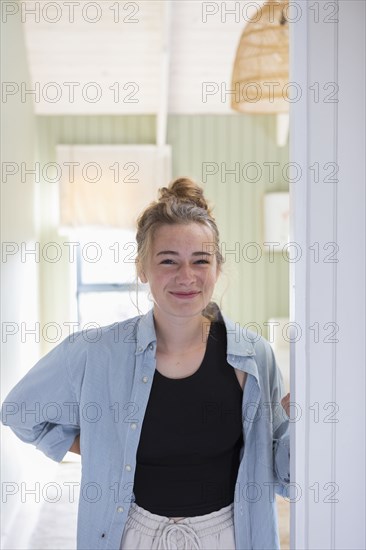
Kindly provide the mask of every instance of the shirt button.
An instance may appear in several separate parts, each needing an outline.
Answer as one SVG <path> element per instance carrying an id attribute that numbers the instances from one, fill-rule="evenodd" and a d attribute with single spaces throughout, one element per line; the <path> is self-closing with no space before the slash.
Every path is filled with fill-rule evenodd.
<path id="1" fill-rule="evenodd" d="M 136 423 L 132 423 L 130 427 L 132 428 L 130 429 L 136 429 L 137 425 Z"/>
<path id="2" fill-rule="evenodd" d="M 143 349 L 140 345 L 138 348 L 138 351 L 142 351 Z"/>
<path id="3" fill-rule="evenodd" d="M 254 352 L 252 351 L 254 350 L 248 349 L 246 350 L 248 354 L 252 355 Z"/>
<path id="4" fill-rule="evenodd" d="M 145 375 L 142 379 L 145 384 L 148 380 L 148 377 L 146 376 Z"/>
<path id="5" fill-rule="evenodd" d="M 122 513 L 124 510 L 124 508 L 120 506 L 117 508 L 117 512 L 120 513 Z"/>
<path id="6" fill-rule="evenodd" d="M 127 471 L 131 471 L 131 467 L 128 463 L 125 467 L 125 468 Z"/>

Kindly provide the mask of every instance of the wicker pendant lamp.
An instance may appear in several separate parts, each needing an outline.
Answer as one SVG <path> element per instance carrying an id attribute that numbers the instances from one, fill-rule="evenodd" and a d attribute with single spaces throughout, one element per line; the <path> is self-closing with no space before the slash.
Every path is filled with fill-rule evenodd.
<path id="1" fill-rule="evenodd" d="M 288 0 L 269 0 L 263 6 L 258 8 L 247 24 L 242 34 L 237 51 L 232 78 L 232 89 L 237 92 L 231 96 L 231 108 L 242 113 L 268 114 L 289 113 L 289 101 L 284 98 L 288 97 L 289 67 L 289 35 L 288 22 L 286 17 L 289 4 Z"/>

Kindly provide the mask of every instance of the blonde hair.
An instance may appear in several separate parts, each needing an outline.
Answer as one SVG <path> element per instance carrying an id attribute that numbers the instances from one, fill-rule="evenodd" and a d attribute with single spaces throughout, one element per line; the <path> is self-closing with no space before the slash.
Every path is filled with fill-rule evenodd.
<path id="1" fill-rule="evenodd" d="M 219 248 L 219 232 L 210 207 L 205 199 L 203 189 L 192 180 L 186 177 L 182 177 L 172 181 L 167 187 L 163 187 L 158 190 L 158 200 L 150 203 L 139 216 L 137 220 L 137 231 L 136 236 L 137 246 L 136 267 L 138 276 L 147 259 L 155 232 L 162 224 L 188 224 L 194 222 L 208 226 L 212 231 L 214 239 L 216 261 L 220 272 L 224 259 Z M 210 301 L 202 313 L 206 317 L 212 321 L 217 317 L 212 312 L 217 310 L 217 305 Z"/>

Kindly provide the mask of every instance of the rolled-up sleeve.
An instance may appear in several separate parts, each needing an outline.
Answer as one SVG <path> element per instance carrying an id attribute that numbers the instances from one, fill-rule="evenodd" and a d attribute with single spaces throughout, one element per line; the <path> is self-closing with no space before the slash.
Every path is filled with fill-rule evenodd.
<path id="1" fill-rule="evenodd" d="M 271 366 L 271 374 L 270 378 L 271 388 L 271 398 L 273 418 L 273 465 L 274 473 L 277 483 L 277 493 L 283 496 L 288 496 L 288 488 L 287 486 L 290 482 L 290 435 L 289 418 L 285 410 L 282 406 L 281 401 L 285 394 L 283 377 L 279 367 L 278 367 L 272 347 L 268 343 L 267 350 L 269 357 L 269 362 Z"/>
<path id="2" fill-rule="evenodd" d="M 70 374 L 69 359 L 70 341 L 66 338 L 35 364 L 27 373 L 13 388 L 6 397 L 1 406 L 1 421 L 5 426 L 9 426 L 16 436 L 22 441 L 33 445 L 54 461 L 60 462 L 69 450 L 75 438 L 80 432 L 79 404 L 76 397 Z"/>

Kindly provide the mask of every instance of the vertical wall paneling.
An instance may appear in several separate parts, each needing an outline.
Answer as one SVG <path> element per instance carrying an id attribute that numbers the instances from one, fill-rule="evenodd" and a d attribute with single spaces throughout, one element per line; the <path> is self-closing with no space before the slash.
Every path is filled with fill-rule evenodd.
<path id="1" fill-rule="evenodd" d="M 302 165 L 302 179 L 290 190 L 292 206 L 291 234 L 302 247 L 303 260 L 293 265 L 291 276 L 291 316 L 303 329 L 302 337 L 291 349 L 293 372 L 291 378 L 291 397 L 303 413 L 292 426 L 292 444 L 291 477 L 300 489 L 302 495 L 292 505 L 291 548 L 315 550 L 349 548 L 360 550 L 366 547 L 365 525 L 363 519 L 366 514 L 365 483 L 365 359 L 365 179 L 365 67 L 364 58 L 366 35 L 365 28 L 366 6 L 364 2 L 340 0 L 331 4 L 333 14 L 320 13 L 318 18 L 314 17 L 314 6 L 309 4 L 292 30 L 290 49 L 293 53 L 291 61 L 292 80 L 300 84 L 303 92 L 303 99 L 292 106 L 290 159 Z M 319 177 L 313 176 L 318 165 Z"/>

